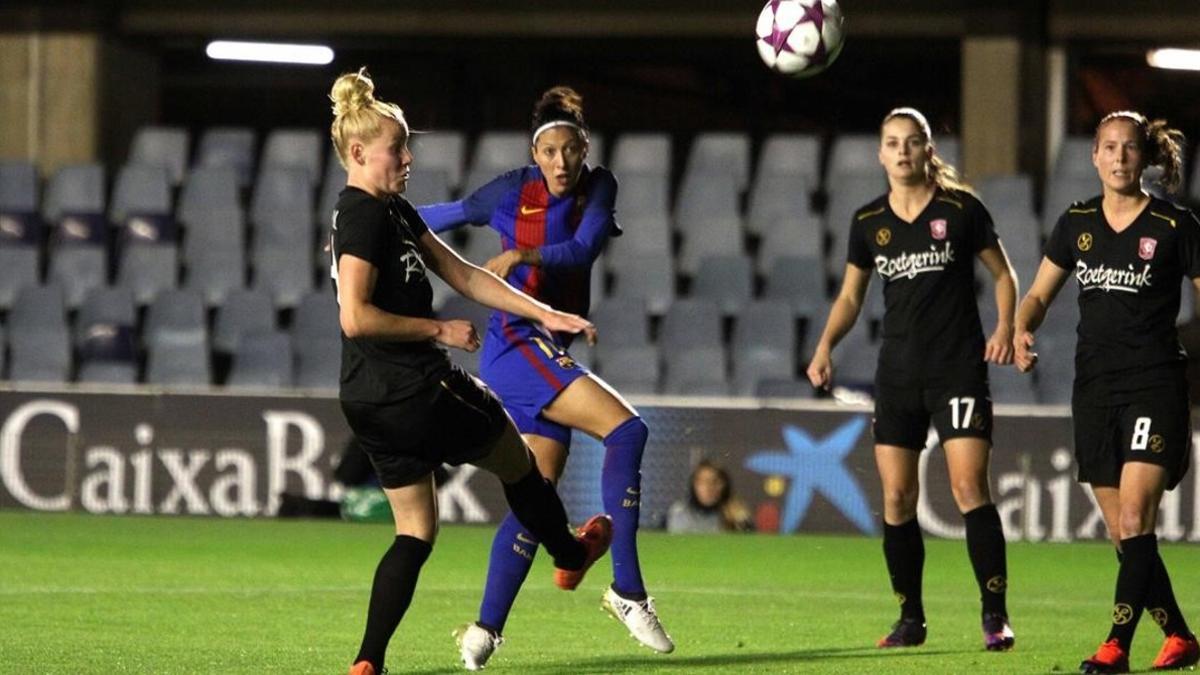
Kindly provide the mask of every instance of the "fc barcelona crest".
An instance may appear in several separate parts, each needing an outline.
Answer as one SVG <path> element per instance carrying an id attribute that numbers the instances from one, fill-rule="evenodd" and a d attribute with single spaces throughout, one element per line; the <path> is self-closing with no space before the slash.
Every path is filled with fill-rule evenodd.
<path id="1" fill-rule="evenodd" d="M 1143 237 L 1139 239 L 1138 253 L 1140 258 L 1144 260 L 1151 260 L 1153 257 L 1156 249 L 1157 241 L 1156 239 L 1149 237 Z"/>
<path id="2" fill-rule="evenodd" d="M 934 240 L 945 240 L 947 233 L 947 221 L 944 219 L 936 219 L 929 222 L 931 234 Z"/>

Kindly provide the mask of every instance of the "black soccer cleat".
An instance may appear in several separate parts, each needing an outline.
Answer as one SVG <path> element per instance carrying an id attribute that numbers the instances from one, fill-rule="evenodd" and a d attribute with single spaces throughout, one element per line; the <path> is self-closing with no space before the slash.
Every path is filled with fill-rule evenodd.
<path id="1" fill-rule="evenodd" d="M 927 632 L 925 620 L 913 617 L 903 617 L 893 624 L 890 633 L 878 641 L 877 647 L 882 648 L 914 647 L 922 644 L 926 641 Z"/>
<path id="2" fill-rule="evenodd" d="M 982 630 L 984 638 L 985 649 L 989 651 L 1006 651 L 1012 649 L 1015 643 L 1015 636 L 1006 616 L 996 613 L 988 613 L 983 616 L 982 623 Z"/>

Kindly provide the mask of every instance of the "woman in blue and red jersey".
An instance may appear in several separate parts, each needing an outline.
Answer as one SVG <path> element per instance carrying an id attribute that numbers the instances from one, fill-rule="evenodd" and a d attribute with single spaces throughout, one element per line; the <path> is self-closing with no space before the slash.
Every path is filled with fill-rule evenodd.
<path id="1" fill-rule="evenodd" d="M 660 652 L 671 652 L 675 646 L 662 627 L 642 579 L 636 545 L 640 500 L 640 465 L 649 430 L 638 413 L 609 386 L 572 359 L 567 351 L 571 335 L 549 333 L 533 321 L 499 310 L 491 315 L 481 357 L 481 376 L 497 394 L 529 444 L 544 475 L 556 481 L 563 472 L 573 428 L 602 440 L 606 449 L 601 487 L 604 510 L 614 518 L 612 552 L 614 581 L 603 595 L 602 606 L 622 622 L 640 642 Z M 620 233 L 614 217 L 617 182 L 610 171 L 585 165 L 589 138 L 579 93 L 562 85 L 545 92 L 534 106 L 531 129 L 531 152 L 534 163 L 503 174 L 460 201 L 422 207 L 419 212 L 433 230 L 440 232 L 467 224 L 487 224 L 500 234 L 503 251 L 484 266 L 520 290 L 560 310 L 587 314 L 591 268 L 609 237 Z M 462 628 L 457 634 L 464 664 L 471 670 L 481 668 L 497 647 L 511 606 L 530 568 L 539 541 L 509 513 L 496 533 L 479 620 Z"/>

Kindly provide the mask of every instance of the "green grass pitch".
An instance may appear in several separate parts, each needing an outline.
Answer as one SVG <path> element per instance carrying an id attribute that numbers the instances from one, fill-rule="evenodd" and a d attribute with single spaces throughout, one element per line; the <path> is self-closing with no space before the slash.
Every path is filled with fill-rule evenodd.
<path id="1" fill-rule="evenodd" d="M 1010 606 L 1018 645 L 1012 653 L 984 653 L 979 632 L 977 594 L 962 541 L 927 540 L 925 593 L 930 630 L 928 642 L 920 648 L 883 652 L 872 647 L 895 617 L 878 539 L 817 536 L 675 536 L 648 531 L 640 536 L 644 570 L 664 622 L 679 646 L 673 655 L 658 655 L 640 647 L 599 608 L 599 597 L 609 575 L 605 558 L 574 594 L 553 588 L 548 557 L 540 555 L 506 629 L 507 641 L 487 668 L 493 673 L 750 672 L 792 673 L 1071 673 L 1105 636 L 1116 563 L 1111 547 L 1100 544 L 1018 544 L 1010 546 Z M 325 522 L 85 516 L 0 511 L 0 673 L 345 673 L 358 647 L 373 568 L 391 538 L 390 527 Z M 476 616 L 492 529 L 447 525 L 422 576 L 413 605 L 390 646 L 391 672 L 452 673 L 461 671 L 450 630 Z M 1162 546 L 1183 608 L 1200 621 L 1200 546 Z M 1162 640 L 1157 626 L 1145 616 L 1132 655 L 1135 669 L 1147 670 Z"/>

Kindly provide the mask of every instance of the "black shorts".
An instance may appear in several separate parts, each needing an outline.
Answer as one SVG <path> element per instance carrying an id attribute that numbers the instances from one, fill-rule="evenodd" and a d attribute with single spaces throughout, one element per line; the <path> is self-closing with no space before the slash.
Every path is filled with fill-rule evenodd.
<path id="1" fill-rule="evenodd" d="M 455 465 L 473 462 L 485 456 L 511 422 L 497 398 L 481 381 L 455 367 L 444 379 L 433 383 L 418 394 L 395 403 L 377 404 L 342 401 L 341 406 L 350 428 L 374 467 L 384 488 L 397 488 L 412 484 L 444 463 Z"/>
<path id="2" fill-rule="evenodd" d="M 1072 403 L 1075 451 L 1079 481 L 1098 487 L 1118 487 L 1124 462 L 1137 461 L 1163 466 L 1167 473 L 1167 490 L 1173 489 L 1187 472 L 1190 463 L 1191 437 L 1189 402 L 1186 389 L 1170 387 L 1148 391 L 1131 404 L 1106 406 Z"/>
<path id="3" fill-rule="evenodd" d="M 993 408 L 986 379 L 981 379 L 959 385 L 942 385 L 922 387 L 911 387 L 877 384 L 873 431 L 876 444 L 898 446 L 919 451 L 924 449 L 931 420 L 942 443 L 950 439 L 967 437 L 985 439 L 990 445 L 993 426 Z"/>

